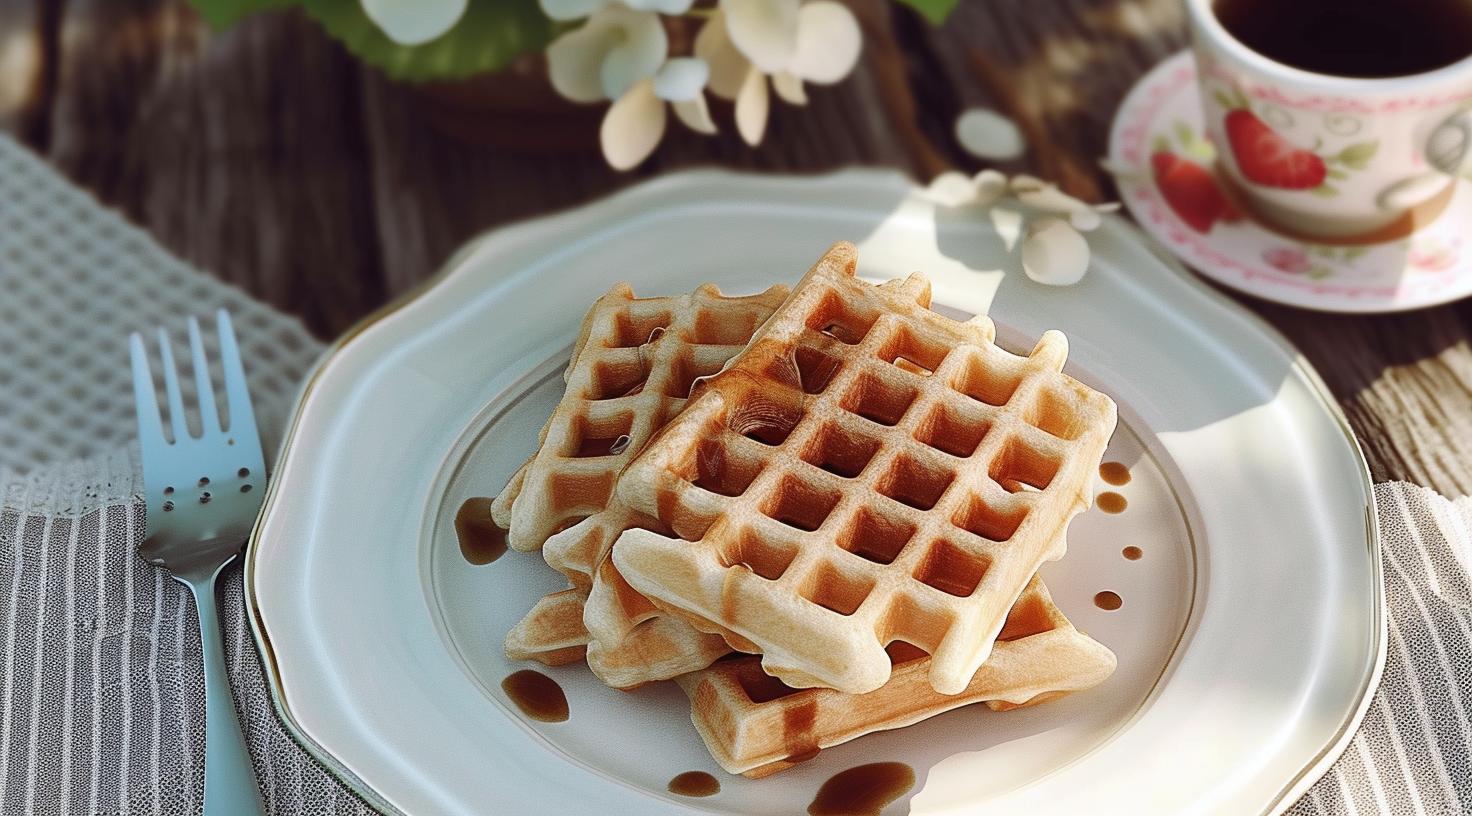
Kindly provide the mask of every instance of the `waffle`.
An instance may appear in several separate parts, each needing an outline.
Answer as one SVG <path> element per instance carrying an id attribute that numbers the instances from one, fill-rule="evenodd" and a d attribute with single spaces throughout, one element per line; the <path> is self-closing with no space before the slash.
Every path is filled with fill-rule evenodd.
<path id="1" fill-rule="evenodd" d="M 564 377 L 567 386 L 562 399 L 541 431 L 537 453 L 515 474 L 492 506 L 493 519 L 508 530 L 508 545 L 520 551 L 538 550 L 550 536 L 606 509 L 618 474 L 658 428 L 682 408 L 695 379 L 715 373 L 746 344 L 756 329 L 787 296 L 788 288 L 779 285 L 753 296 L 727 297 L 710 283 L 679 297 L 635 298 L 628 283 L 620 283 L 595 302 L 586 315 Z"/>
<path id="2" fill-rule="evenodd" d="M 1034 578 L 1011 611 L 988 660 L 958 695 L 943 695 L 931 689 L 927 678 L 930 660 L 923 651 L 898 640 L 887 649 L 894 666 L 889 680 L 878 689 L 863 695 L 847 695 L 831 689 L 794 689 L 763 673 L 757 656 L 741 655 L 677 679 L 692 702 L 692 721 L 718 764 L 728 771 L 757 779 L 785 769 L 825 749 L 869 733 L 903 727 L 960 706 L 983 702 L 996 711 L 1033 705 L 1099 684 L 1115 670 L 1116 658 L 1108 648 L 1078 631 L 1053 603 L 1042 581 Z"/>
<path id="3" fill-rule="evenodd" d="M 620 505 L 611 495 L 619 473 L 655 431 L 684 405 L 692 381 L 716 372 L 735 354 L 789 293 L 780 285 L 750 297 L 726 297 L 712 284 L 680 297 L 635 299 L 628 284 L 619 284 L 589 309 L 564 377 L 567 384 L 563 398 L 544 427 L 538 452 L 514 475 L 493 506 L 493 518 L 508 529 L 508 543 L 520 550 L 542 548 L 546 562 L 567 576 L 578 593 L 545 597 L 508 636 L 506 649 L 514 657 L 565 656 L 554 645 L 575 636 L 587 644 L 590 629 L 596 640 L 586 650 L 591 669 L 612 686 L 627 687 L 702 667 L 729 650 L 719 637 L 695 632 L 679 619 L 669 618 L 628 587 L 606 555 L 620 531 L 641 526 L 667 533 L 656 520 Z M 570 625 L 574 604 L 588 623 L 587 630 Z"/>
<path id="4" fill-rule="evenodd" d="M 656 680 L 667 679 L 706 667 L 729 651 L 721 637 L 699 633 L 677 618 L 657 616 L 636 628 L 614 649 L 605 649 L 596 641 L 591 641 L 582 619 L 587 590 L 573 588 L 549 594 L 540 600 L 508 634 L 505 641 L 505 651 L 512 659 L 537 661 L 550 666 L 564 665 L 585 658 L 591 670 L 605 683 L 613 688 L 628 689 Z"/>
<path id="5" fill-rule="evenodd" d="M 1116 421 L 1112 400 L 1061 373 L 1067 342 L 1058 331 L 1046 332 L 1028 357 L 1017 356 L 995 346 L 993 323 L 983 316 L 962 324 L 929 310 L 929 282 L 918 274 L 877 287 L 855 279 L 856 249 L 839 242 L 824 255 L 743 352 L 717 376 L 704 380 L 687 405 L 633 461 L 618 482 L 619 500 L 673 532 L 630 528 L 617 539 L 610 558 L 633 590 L 704 631 L 722 634 L 739 651 L 761 652 L 764 671 L 795 687 L 825 686 L 855 695 L 876 690 L 892 671 L 885 644 L 901 639 L 929 652 L 929 684 L 943 694 L 960 694 L 987 657 L 1008 611 L 1042 561 L 1063 555 L 1067 523 L 1090 504 L 1092 478 Z"/>

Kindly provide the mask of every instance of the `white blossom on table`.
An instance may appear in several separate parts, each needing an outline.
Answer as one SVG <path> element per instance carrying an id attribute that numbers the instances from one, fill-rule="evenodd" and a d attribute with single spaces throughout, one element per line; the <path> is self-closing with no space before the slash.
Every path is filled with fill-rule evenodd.
<path id="1" fill-rule="evenodd" d="M 468 0 L 361 0 L 363 11 L 389 38 L 400 45 L 417 45 L 436 39 L 454 26 L 465 12 Z"/>
<path id="2" fill-rule="evenodd" d="M 850 9 L 832 0 L 722 0 L 695 40 L 695 55 L 710 64 L 710 90 L 719 97 L 734 100 L 737 128 L 744 141 L 755 147 L 763 139 L 770 108 L 769 84 L 781 99 L 795 105 L 807 104 L 804 83 L 833 84 L 847 76 L 855 66 L 863 42 L 859 26 Z"/>

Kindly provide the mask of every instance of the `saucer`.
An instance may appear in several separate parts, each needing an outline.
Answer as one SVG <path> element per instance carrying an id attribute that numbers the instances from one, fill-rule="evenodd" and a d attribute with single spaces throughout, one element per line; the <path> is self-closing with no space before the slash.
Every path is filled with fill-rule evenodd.
<path id="1" fill-rule="evenodd" d="M 1220 213 L 1198 205 L 1224 199 L 1200 188 L 1217 184 L 1212 172 L 1214 149 L 1204 134 L 1195 59 L 1187 50 L 1162 62 L 1134 86 L 1117 112 L 1111 131 L 1109 157 L 1124 204 L 1140 225 L 1172 253 L 1205 276 L 1256 297 L 1300 307 L 1331 312 L 1393 312 L 1441 304 L 1472 294 L 1472 239 L 1464 235 L 1472 221 L 1472 181 L 1459 179 L 1442 213 L 1410 235 L 1386 242 L 1354 245 L 1320 244 L 1286 236 L 1237 213 L 1230 204 Z M 1170 153 L 1165 177 L 1178 184 L 1175 207 L 1168 200 L 1154 169 L 1155 155 L 1162 152 Z"/>

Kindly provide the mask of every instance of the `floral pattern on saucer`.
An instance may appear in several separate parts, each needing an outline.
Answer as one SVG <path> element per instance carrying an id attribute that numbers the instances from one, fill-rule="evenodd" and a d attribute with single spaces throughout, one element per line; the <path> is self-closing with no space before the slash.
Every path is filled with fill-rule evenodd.
<path id="1" fill-rule="evenodd" d="M 1472 254 L 1460 233 L 1472 222 L 1472 182 L 1461 180 L 1441 216 L 1405 239 L 1354 246 L 1311 243 L 1280 235 L 1243 216 L 1222 191 L 1213 171 L 1217 148 L 1204 136 L 1196 64 L 1189 51 L 1163 61 L 1134 87 L 1117 113 L 1111 135 L 1109 165 L 1116 175 L 1124 204 L 1140 224 L 1175 255 L 1206 276 L 1257 297 L 1302 307 L 1335 312 L 1386 312 L 1436 305 L 1472 294 Z"/>

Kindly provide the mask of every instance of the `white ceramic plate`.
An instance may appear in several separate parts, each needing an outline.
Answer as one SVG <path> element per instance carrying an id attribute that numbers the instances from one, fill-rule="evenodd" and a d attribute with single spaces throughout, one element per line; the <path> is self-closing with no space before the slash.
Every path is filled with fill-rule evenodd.
<path id="1" fill-rule="evenodd" d="M 493 232 L 464 250 L 432 286 L 370 320 L 328 355 L 306 388 L 250 550 L 247 579 L 253 619 L 282 716 L 305 744 L 375 803 L 411 813 L 801 813 L 829 775 L 861 763 L 893 759 L 915 767 L 917 786 L 884 812 L 931 813 L 1268 812 L 1286 808 L 1337 755 L 1367 705 L 1383 660 L 1384 622 L 1370 482 L 1356 444 L 1314 374 L 1274 332 L 1157 255 L 1119 218 L 1092 234 L 1093 270 L 1079 286 L 1053 290 L 1028 281 L 980 211 L 948 205 L 891 172 L 851 171 L 819 178 L 768 178 L 705 171 L 666 177 L 572 212 Z M 1043 570 L 1057 602 L 1076 623 L 1118 653 L 1119 671 L 1097 688 L 1029 710 L 997 714 L 977 705 L 825 751 L 811 762 L 761 782 L 721 774 L 690 725 L 685 698 L 669 683 L 621 694 L 601 686 L 581 664 L 546 670 L 568 692 L 571 719 L 551 725 L 524 719 L 499 686 L 517 668 L 501 652 L 501 638 L 538 596 L 562 585 L 536 554 L 510 553 L 490 565 L 472 566 L 460 556 L 450 521 L 461 500 L 495 493 L 533 447 L 537 430 L 560 394 L 560 368 L 585 307 L 615 281 L 627 279 L 643 294 L 684 292 L 707 280 L 737 294 L 796 279 L 830 242 L 841 237 L 860 243 L 860 274 L 879 280 L 922 269 L 934 280 L 936 308 L 963 315 L 990 309 L 1005 344 L 1024 347 L 1049 327 L 1069 334 L 1071 373 L 1115 397 L 1122 418 L 1107 458 L 1128 464 L 1134 479 L 1118 490 L 1130 504 L 1117 516 L 1093 510 L 1073 523 L 1068 556 Z M 715 773 L 724 787 L 715 798 L 682 800 L 664 789 L 674 775 L 692 769 Z M 1092 599 L 1106 589 L 1122 596 L 1123 607 L 1105 612 Z"/>

